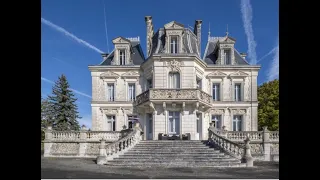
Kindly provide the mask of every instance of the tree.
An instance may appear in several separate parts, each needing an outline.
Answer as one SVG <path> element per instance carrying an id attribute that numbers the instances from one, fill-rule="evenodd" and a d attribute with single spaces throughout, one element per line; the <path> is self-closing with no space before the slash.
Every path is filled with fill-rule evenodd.
<path id="1" fill-rule="evenodd" d="M 278 130 L 279 130 L 279 81 L 280 80 L 276 79 L 268 82 L 258 87 L 258 103 L 259 101 L 258 110 L 258 126 L 259 130 L 262 130 L 262 127 L 267 126 L 269 130 L 273 131 Z"/>
<path id="2" fill-rule="evenodd" d="M 66 130 L 79 130 L 80 128 L 79 123 L 77 119 L 80 118 L 77 105 L 75 103 L 77 99 L 70 88 L 70 87 L 65 75 L 62 74 L 55 83 L 54 87 L 52 89 L 52 96 L 48 96 L 49 103 L 54 113 L 53 115 L 52 128 L 55 130 L 63 131 Z"/>
<path id="3" fill-rule="evenodd" d="M 54 112 L 52 109 L 51 103 L 49 103 L 49 101 L 46 97 L 46 99 L 41 98 L 41 128 L 44 129 L 45 129 L 49 126 L 53 124 Z"/>

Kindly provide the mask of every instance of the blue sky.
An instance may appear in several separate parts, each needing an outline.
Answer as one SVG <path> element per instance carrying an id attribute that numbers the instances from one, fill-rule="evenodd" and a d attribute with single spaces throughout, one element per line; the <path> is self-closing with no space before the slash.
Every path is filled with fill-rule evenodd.
<path id="1" fill-rule="evenodd" d="M 279 58 L 278 37 L 278 22 L 279 9 L 278 0 L 270 0 L 266 1 L 258 0 L 176 0 L 163 0 L 159 1 L 143 0 L 136 1 L 126 0 L 118 1 L 104 0 L 42 0 L 41 19 L 41 91 L 43 97 L 51 93 L 52 81 L 56 81 L 61 74 L 65 74 L 78 99 L 79 112 L 82 117 L 80 123 L 91 127 L 91 76 L 87 66 L 99 64 L 102 60 L 100 52 L 112 51 L 113 47 L 111 40 L 119 36 L 128 37 L 140 36 L 142 48 L 146 53 L 146 27 L 144 18 L 147 14 L 152 16 L 155 31 L 170 21 L 174 20 L 192 28 L 196 19 L 203 19 L 202 30 L 202 56 L 205 49 L 210 24 L 211 36 L 224 36 L 228 25 L 229 35 L 236 39 L 236 49 L 241 52 L 248 52 L 247 59 L 251 62 L 257 62 L 262 66 L 258 78 L 258 85 L 278 77 Z M 107 25 L 108 42 L 106 37 L 105 21 Z"/>

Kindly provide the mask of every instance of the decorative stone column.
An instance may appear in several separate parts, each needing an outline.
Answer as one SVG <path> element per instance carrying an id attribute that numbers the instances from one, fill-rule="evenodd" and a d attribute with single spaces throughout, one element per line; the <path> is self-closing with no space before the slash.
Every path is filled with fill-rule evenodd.
<path id="1" fill-rule="evenodd" d="M 242 162 L 247 164 L 245 165 L 248 167 L 253 167 L 253 162 L 254 160 L 251 154 L 250 139 L 248 135 L 247 137 L 244 141 L 245 144 L 244 155 L 242 158 Z"/>
<path id="2" fill-rule="evenodd" d="M 83 125 L 81 128 L 80 133 L 79 153 L 78 155 L 81 157 L 84 157 L 85 156 L 85 152 L 87 147 L 87 141 L 86 143 L 88 129 L 87 128 L 87 127 Z"/>
<path id="3" fill-rule="evenodd" d="M 46 157 L 50 156 L 50 152 L 52 144 L 53 144 L 52 142 L 53 138 L 52 131 L 52 127 L 50 126 L 49 125 L 45 131 L 44 149 L 44 157 Z"/>
<path id="4" fill-rule="evenodd" d="M 267 130 L 267 126 L 264 126 L 263 129 L 263 148 L 264 160 L 266 161 L 270 161 L 271 159 L 270 155 L 271 153 L 271 143 L 269 138 L 270 134 L 268 128 Z"/>
<path id="5" fill-rule="evenodd" d="M 107 160 L 106 153 L 106 145 L 105 143 L 106 141 L 103 137 L 100 141 L 99 152 L 99 156 L 97 158 L 97 164 L 102 165 L 106 164 Z"/>

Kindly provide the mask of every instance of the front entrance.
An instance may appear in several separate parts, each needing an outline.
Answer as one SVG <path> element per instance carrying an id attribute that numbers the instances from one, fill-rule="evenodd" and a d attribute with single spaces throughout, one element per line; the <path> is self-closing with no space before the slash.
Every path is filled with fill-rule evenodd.
<path id="1" fill-rule="evenodd" d="M 202 140 L 202 115 L 201 113 L 197 113 L 196 116 L 196 130 L 195 139 L 198 140 Z"/>
<path id="2" fill-rule="evenodd" d="M 180 133 L 180 112 L 176 111 L 169 111 L 168 124 L 168 133 L 169 137 L 171 135 L 179 135 Z"/>
<path id="3" fill-rule="evenodd" d="M 146 130 L 147 128 L 146 139 L 149 140 L 153 140 L 153 115 L 151 114 L 146 114 Z"/>

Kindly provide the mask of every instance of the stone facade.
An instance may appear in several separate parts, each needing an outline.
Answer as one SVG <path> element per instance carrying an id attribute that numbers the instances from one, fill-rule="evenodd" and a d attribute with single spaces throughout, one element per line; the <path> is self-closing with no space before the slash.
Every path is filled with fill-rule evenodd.
<path id="1" fill-rule="evenodd" d="M 216 127 L 221 129 L 224 125 L 227 131 L 257 131 L 258 126 L 257 119 L 257 77 L 260 66 L 249 65 L 243 56 L 234 47 L 235 39 L 227 35 L 223 37 L 208 37 L 208 42 L 202 59 L 201 56 L 201 20 L 196 21 L 194 31 L 175 21 L 170 22 L 154 33 L 152 18 L 148 15 L 145 19 L 147 27 L 147 58 L 142 52 L 139 38 L 130 38 L 118 37 L 113 40 L 115 48 L 110 54 L 103 54 L 103 62 L 98 65 L 89 66 L 92 78 L 92 131 L 119 131 L 130 126 L 132 116 L 138 118 L 144 132 L 144 139 L 157 141 L 159 133 L 174 135 L 191 134 L 191 140 L 208 140 L 208 129 L 213 117 L 217 118 Z"/>

